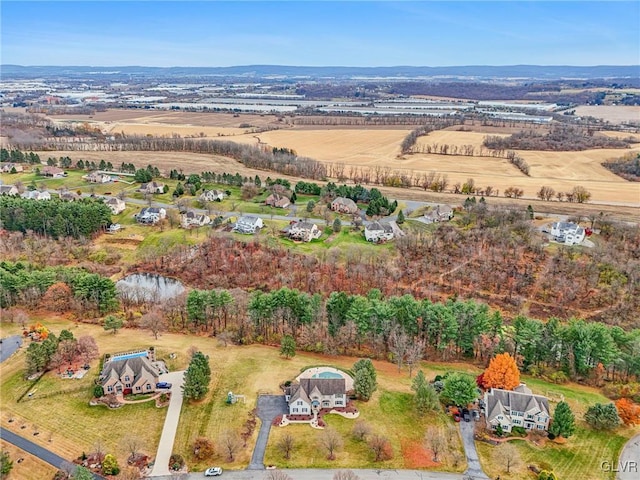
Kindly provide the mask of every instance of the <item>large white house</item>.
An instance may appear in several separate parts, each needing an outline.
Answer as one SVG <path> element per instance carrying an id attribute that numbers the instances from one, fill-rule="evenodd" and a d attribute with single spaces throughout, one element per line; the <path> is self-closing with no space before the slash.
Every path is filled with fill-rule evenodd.
<path id="1" fill-rule="evenodd" d="M 288 403 L 290 415 L 312 415 L 325 408 L 345 407 L 347 403 L 345 380 L 344 378 L 300 378 L 299 383 L 295 383 L 286 388 L 285 394 L 285 398 Z"/>
<path id="2" fill-rule="evenodd" d="M 255 234 L 258 230 L 264 226 L 261 218 L 256 216 L 246 215 L 240 217 L 235 224 L 234 231 L 245 234 Z"/>
<path id="3" fill-rule="evenodd" d="M 487 428 L 496 429 L 499 424 L 504 432 L 510 432 L 513 427 L 522 427 L 528 430 L 537 430 L 544 431 L 548 429 L 550 418 L 550 411 L 548 399 L 544 396 L 534 395 L 525 384 L 521 384 L 512 391 L 494 388 L 485 392 L 484 405 Z"/>
<path id="4" fill-rule="evenodd" d="M 286 231 L 286 232 L 291 239 L 304 241 L 309 243 L 311 240 L 319 238 L 322 234 L 322 230 L 319 229 L 316 224 L 310 222 L 301 221 L 290 224 Z"/>
<path id="5" fill-rule="evenodd" d="M 21 197 L 23 198 L 37 200 L 49 200 L 51 199 L 51 195 L 48 191 L 44 191 L 32 190 L 31 191 L 27 191 L 22 194 Z"/>
<path id="6" fill-rule="evenodd" d="M 197 213 L 193 211 L 189 211 L 182 215 L 181 222 L 183 228 L 190 228 L 203 226 L 208 224 L 211 222 L 211 218 L 207 215 Z"/>
<path id="7" fill-rule="evenodd" d="M 113 181 L 113 177 L 109 175 L 105 174 L 95 171 L 83 176 L 82 178 L 91 183 L 108 183 Z"/>
<path id="8" fill-rule="evenodd" d="M 140 223 L 145 224 L 154 224 L 166 218 L 166 210 L 163 208 L 147 207 L 142 209 L 139 213 L 135 215 L 136 220 Z"/>
<path id="9" fill-rule="evenodd" d="M 209 202 L 218 201 L 222 201 L 224 198 L 224 192 L 220 190 L 214 190 L 216 189 L 212 190 L 208 190 L 203 192 L 198 198 L 202 201 L 211 201 Z"/>
<path id="10" fill-rule="evenodd" d="M 551 226 L 551 234 L 556 241 L 570 246 L 573 245 L 580 244 L 585 239 L 586 233 L 584 228 L 572 222 L 554 222 Z"/>
<path id="11" fill-rule="evenodd" d="M 374 243 L 391 240 L 394 238 L 394 232 L 393 228 L 389 223 L 385 222 L 379 222 L 376 221 L 368 223 L 365 227 L 364 233 L 366 240 Z"/>
<path id="12" fill-rule="evenodd" d="M 124 201 L 116 197 L 111 197 L 109 198 L 105 198 L 104 202 L 110 209 L 115 216 L 125 210 L 126 206 Z"/>

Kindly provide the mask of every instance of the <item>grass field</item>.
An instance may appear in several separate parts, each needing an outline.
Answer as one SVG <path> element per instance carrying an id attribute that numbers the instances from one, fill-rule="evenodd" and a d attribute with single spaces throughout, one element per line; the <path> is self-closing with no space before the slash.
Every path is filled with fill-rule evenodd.
<path id="1" fill-rule="evenodd" d="M 9 480 L 22 480 L 45 479 L 52 479 L 57 469 L 49 464 L 33 456 L 5 441 L 0 438 L 0 448 L 8 453 L 13 463 L 13 467 L 8 477 Z M 20 463 L 17 462 L 22 459 Z"/>

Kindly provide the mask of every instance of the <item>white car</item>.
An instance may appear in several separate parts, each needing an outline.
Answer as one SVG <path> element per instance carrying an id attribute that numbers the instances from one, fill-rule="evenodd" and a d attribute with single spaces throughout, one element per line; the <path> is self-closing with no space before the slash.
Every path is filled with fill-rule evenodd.
<path id="1" fill-rule="evenodd" d="M 204 474 L 206 476 L 204 477 L 220 476 L 222 473 L 222 468 L 220 467 L 212 467 L 207 469 Z"/>

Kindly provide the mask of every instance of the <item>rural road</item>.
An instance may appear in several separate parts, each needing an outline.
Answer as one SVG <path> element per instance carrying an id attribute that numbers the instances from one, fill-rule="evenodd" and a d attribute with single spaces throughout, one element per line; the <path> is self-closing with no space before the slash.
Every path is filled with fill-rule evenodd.
<path id="1" fill-rule="evenodd" d="M 170 457 L 173 452 L 173 446 L 180 416 L 183 399 L 183 395 L 182 386 L 184 382 L 184 371 L 176 371 L 161 375 L 158 381 L 172 383 L 170 402 L 166 416 L 152 471 L 150 477 L 167 476 L 170 478 L 169 463 Z"/>
<path id="2" fill-rule="evenodd" d="M 59 469 L 66 465 L 70 464 L 71 462 L 36 444 L 12 432 L 0 427 L 0 437 L 3 440 L 16 446 L 22 450 L 30 454 L 35 456 Z M 94 479 L 99 480 L 106 480 L 102 476 L 94 474 Z M 19 468 L 19 464 L 15 464 L 17 459 L 12 459 L 17 471 Z"/>
<path id="3" fill-rule="evenodd" d="M 466 477 L 462 474 L 414 470 L 390 470 L 368 469 L 351 469 L 361 480 L 475 480 L 471 477 Z M 332 480 L 334 475 L 339 470 L 329 469 L 286 469 L 281 471 L 289 476 L 292 480 Z M 223 472 L 222 478 L 236 480 L 265 480 L 270 471 L 260 470 L 250 470 L 228 471 Z M 199 480 L 205 478 L 203 472 L 193 472 L 177 478 L 181 480 Z M 165 477 L 155 477 L 154 480 L 176 480 L 176 477 L 167 476 Z"/>
<path id="4" fill-rule="evenodd" d="M 600 466 L 606 471 L 611 471 L 615 468 L 617 471 L 617 480 L 637 480 L 640 476 L 640 433 L 629 440 L 624 446 L 617 464 L 614 462 L 608 463 L 604 463 Z"/>
<path id="5" fill-rule="evenodd" d="M 0 346 L 0 363 L 1 363 L 8 359 L 22 344 L 22 337 L 19 335 L 15 335 L 1 339 Z"/>
<path id="6" fill-rule="evenodd" d="M 277 416 L 288 412 L 286 400 L 284 395 L 259 395 L 257 405 L 258 417 L 262 421 L 252 456 L 250 465 L 248 467 L 249 470 L 264 470 L 264 456 L 271 426 L 273 421 Z"/>
<path id="7" fill-rule="evenodd" d="M 488 480 L 489 478 L 483 471 L 479 461 L 479 459 L 475 445 L 474 437 L 475 423 L 462 421 L 459 425 L 468 466 L 467 470 L 464 473 L 474 479 L 484 479 Z"/>

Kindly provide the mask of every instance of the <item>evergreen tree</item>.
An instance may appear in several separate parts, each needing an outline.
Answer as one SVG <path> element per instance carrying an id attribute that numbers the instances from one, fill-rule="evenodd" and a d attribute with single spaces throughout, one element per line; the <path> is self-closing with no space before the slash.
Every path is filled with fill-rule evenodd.
<path id="1" fill-rule="evenodd" d="M 107 331 L 112 330 L 112 333 L 115 335 L 119 329 L 123 326 L 123 320 L 118 317 L 113 315 L 109 315 L 104 319 L 104 323 L 103 328 Z"/>
<path id="2" fill-rule="evenodd" d="M 396 223 L 398 224 L 402 224 L 405 222 L 405 218 L 404 214 L 402 210 L 400 210 L 397 217 Z"/>
<path id="3" fill-rule="evenodd" d="M 208 393 L 211 373 L 209 362 L 209 357 L 204 355 L 201 351 L 196 351 L 193 355 L 184 377 L 183 392 L 184 398 L 192 400 L 198 400 L 202 398 Z"/>
<path id="4" fill-rule="evenodd" d="M 294 357 L 296 354 L 296 343 L 294 338 L 290 335 L 284 335 L 281 340 L 281 344 L 280 353 L 283 356 L 288 359 Z"/>
<path id="5" fill-rule="evenodd" d="M 354 379 L 354 390 L 357 397 L 361 400 L 368 401 L 373 393 L 377 388 L 377 375 L 374 367 L 370 359 L 360 359 L 353 365 Z"/>
<path id="6" fill-rule="evenodd" d="M 315 202 L 312 200 L 311 200 L 307 203 L 306 207 L 306 211 L 310 213 L 313 212 L 313 211 L 315 207 Z"/>
<path id="7" fill-rule="evenodd" d="M 339 218 L 335 218 L 334 222 L 333 223 L 332 228 L 335 233 L 339 233 L 341 231 L 342 227 L 342 226 L 341 222 Z"/>
<path id="8" fill-rule="evenodd" d="M 0 453 L 0 478 L 7 478 L 13 467 L 13 462 L 10 457 L 7 451 L 2 450 Z"/>
<path id="9" fill-rule="evenodd" d="M 427 381 L 421 369 L 414 379 L 411 387 L 415 394 L 414 401 L 417 409 L 420 414 L 423 414 L 430 410 L 436 410 L 439 405 L 439 401 L 438 394 L 434 388 Z"/>
<path id="10" fill-rule="evenodd" d="M 560 401 L 556 407 L 553 418 L 553 421 L 549 429 L 549 432 L 557 437 L 561 436 L 568 439 L 575 432 L 575 418 L 569 406 L 565 401 Z"/>
<path id="11" fill-rule="evenodd" d="M 612 403 L 604 405 L 597 402 L 594 406 L 589 407 L 585 415 L 585 421 L 593 428 L 597 430 L 612 430 L 619 426 L 620 420 L 617 410 L 614 404 Z"/>

